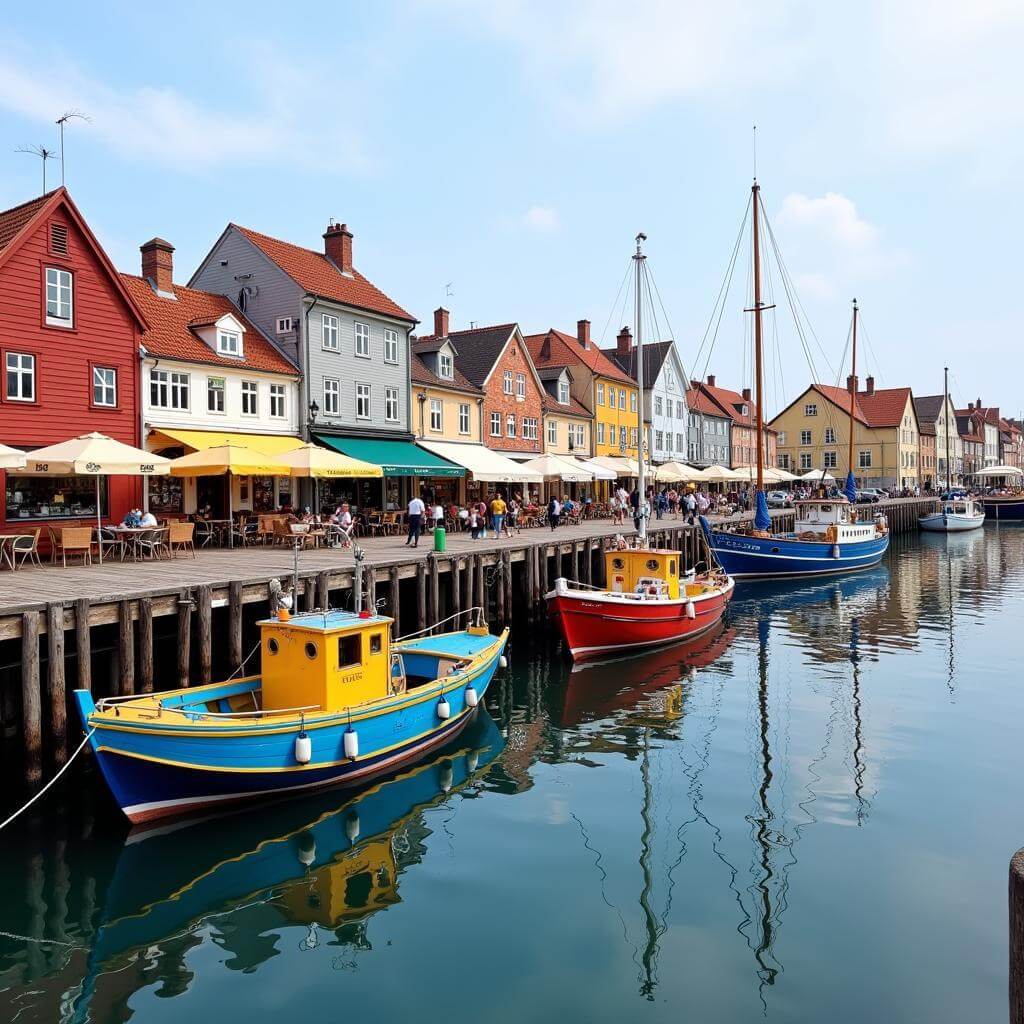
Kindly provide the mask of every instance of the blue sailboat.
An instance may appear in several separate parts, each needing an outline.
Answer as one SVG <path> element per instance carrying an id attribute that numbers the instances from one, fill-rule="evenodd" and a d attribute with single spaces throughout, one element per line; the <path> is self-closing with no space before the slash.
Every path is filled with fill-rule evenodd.
<path id="1" fill-rule="evenodd" d="M 885 517 L 861 512 L 855 504 L 857 486 L 852 472 L 856 424 L 854 397 L 850 401 L 849 469 L 843 495 L 825 496 L 796 502 L 794 531 L 774 534 L 764 491 L 764 448 L 762 342 L 762 314 L 766 306 L 761 300 L 759 226 L 762 210 L 757 180 L 752 186 L 752 222 L 754 306 L 749 312 L 754 313 L 755 367 L 757 393 L 756 414 L 757 465 L 756 504 L 753 529 L 712 529 L 707 519 L 701 516 L 701 526 L 710 549 L 726 573 L 733 578 L 780 578 L 829 575 L 865 569 L 878 564 L 888 548 L 889 538 Z M 857 302 L 853 302 L 853 376 L 856 372 Z"/>

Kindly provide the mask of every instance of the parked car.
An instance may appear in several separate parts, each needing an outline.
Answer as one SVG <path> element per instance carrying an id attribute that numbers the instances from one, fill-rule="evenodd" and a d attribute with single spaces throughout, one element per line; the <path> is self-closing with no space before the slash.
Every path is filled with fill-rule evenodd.
<path id="1" fill-rule="evenodd" d="M 878 503 L 887 497 L 886 493 L 880 489 L 874 488 L 864 488 L 856 491 L 856 503 Z"/>
<path id="2" fill-rule="evenodd" d="M 791 506 L 793 502 L 792 496 L 789 492 L 781 491 L 771 491 L 766 496 L 767 504 L 772 508 L 787 508 Z"/>

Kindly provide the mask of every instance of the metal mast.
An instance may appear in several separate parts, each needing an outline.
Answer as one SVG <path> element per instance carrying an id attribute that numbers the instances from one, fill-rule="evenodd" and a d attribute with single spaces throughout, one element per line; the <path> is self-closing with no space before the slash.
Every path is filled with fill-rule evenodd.
<path id="1" fill-rule="evenodd" d="M 850 400 L 849 435 L 849 453 L 848 466 L 849 472 L 853 473 L 854 463 L 855 417 L 855 408 L 857 395 L 856 364 L 857 340 L 858 306 L 857 301 L 854 297 L 853 304 L 852 342 L 851 377 Z"/>
<path id="2" fill-rule="evenodd" d="M 646 258 L 642 251 L 642 242 L 646 241 L 646 235 L 641 232 L 636 237 L 636 251 L 632 258 L 635 263 L 635 321 L 636 343 L 636 377 L 638 388 L 637 416 L 638 420 L 638 458 L 639 524 L 638 535 L 641 542 L 646 541 L 646 518 L 644 514 L 645 493 L 644 452 L 644 363 L 642 352 L 642 289 L 643 265 Z"/>
<path id="3" fill-rule="evenodd" d="M 951 488 L 951 474 L 949 440 L 949 422 L 948 375 L 948 367 L 944 367 L 944 395 L 943 393 L 944 407 L 945 444 L 947 496 Z"/>

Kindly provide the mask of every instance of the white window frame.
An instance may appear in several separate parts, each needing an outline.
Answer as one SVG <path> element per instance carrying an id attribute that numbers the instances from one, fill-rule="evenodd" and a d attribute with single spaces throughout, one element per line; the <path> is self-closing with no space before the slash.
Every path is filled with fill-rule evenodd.
<path id="1" fill-rule="evenodd" d="M 360 420 L 369 420 L 371 417 L 371 385 L 363 382 L 356 382 L 355 386 L 356 404 L 356 418 Z"/>
<path id="2" fill-rule="evenodd" d="M 817 416 L 817 403 L 806 403 L 804 407 L 804 415 L 810 417 Z"/>
<path id="3" fill-rule="evenodd" d="M 47 266 L 44 270 L 46 325 L 67 328 L 74 328 L 74 277 L 71 271 L 58 267 Z M 57 312 L 50 313 L 51 297 L 51 289 Z M 67 316 L 61 316 L 61 309 L 66 306 Z"/>
<path id="4" fill-rule="evenodd" d="M 637 410 L 637 392 L 631 390 L 630 395 L 630 411 L 635 413 Z"/>
<path id="5" fill-rule="evenodd" d="M 397 364 L 399 361 L 399 339 L 398 332 L 390 328 L 384 328 L 384 362 L 390 364 Z"/>
<path id="6" fill-rule="evenodd" d="M 512 439 L 516 438 L 516 418 L 514 414 L 510 413 L 506 417 L 506 437 Z"/>
<path id="7" fill-rule="evenodd" d="M 429 422 L 429 429 L 433 432 L 439 433 L 443 432 L 443 404 L 442 399 L 432 398 L 428 401 L 430 406 L 429 413 L 430 417 Z"/>
<path id="8" fill-rule="evenodd" d="M 243 358 L 242 337 L 239 332 L 223 330 L 218 328 L 217 333 L 217 353 L 223 355 L 233 358 Z"/>
<path id="9" fill-rule="evenodd" d="M 823 453 L 823 468 L 828 469 L 837 468 L 837 451 L 827 451 Z"/>
<path id="10" fill-rule="evenodd" d="M 471 432 L 471 422 L 470 418 L 471 412 L 471 406 L 467 403 L 459 403 L 459 431 L 460 435 L 469 435 Z"/>
<path id="11" fill-rule="evenodd" d="M 286 393 L 285 385 L 277 383 L 273 383 L 269 385 L 269 417 L 281 419 L 285 418 L 287 414 Z"/>
<path id="12" fill-rule="evenodd" d="M 387 386 L 384 390 L 385 421 L 395 423 L 399 422 L 399 415 L 400 411 L 399 404 L 399 390 L 397 387 Z"/>
<path id="13" fill-rule="evenodd" d="M 516 373 L 516 396 L 520 399 L 525 399 L 526 391 L 526 378 L 525 373 Z"/>
<path id="14" fill-rule="evenodd" d="M 811 430 L 803 429 L 800 433 L 800 446 L 811 446 L 813 443 L 813 436 Z"/>
<path id="15" fill-rule="evenodd" d="M 618 398 L 618 408 L 624 411 L 626 408 L 626 393 L 625 389 L 619 389 Z"/>
<path id="16" fill-rule="evenodd" d="M 151 367 L 150 374 L 150 407 L 181 411 L 190 411 L 190 374 L 178 371 L 160 370 Z M 163 401 L 154 401 L 154 384 L 159 398 L 162 394 Z"/>
<path id="17" fill-rule="evenodd" d="M 812 455 L 808 452 L 802 452 L 800 455 L 800 469 L 805 471 L 813 468 L 812 463 Z"/>
<path id="18" fill-rule="evenodd" d="M 597 422 L 597 443 L 602 445 L 606 443 L 606 426 L 604 422 Z"/>
<path id="19" fill-rule="evenodd" d="M 655 415 L 662 416 L 663 414 L 663 399 L 659 396 L 655 396 Z M 660 442 L 658 447 L 661 447 Z"/>
<path id="20" fill-rule="evenodd" d="M 603 383 L 599 382 L 597 384 L 596 395 L 597 393 L 596 403 L 599 405 L 605 405 L 605 387 Z"/>
<path id="21" fill-rule="evenodd" d="M 836 437 L 834 429 L 831 427 L 826 427 L 824 433 L 823 444 L 836 444 Z"/>
<path id="22" fill-rule="evenodd" d="M 259 402 L 258 398 L 259 390 L 258 381 L 244 380 L 241 383 L 241 416 L 256 417 L 259 415 Z M 251 399 L 251 409 L 247 409 Z"/>
<path id="23" fill-rule="evenodd" d="M 440 352 L 438 360 L 438 376 L 443 379 L 451 380 L 454 376 L 454 367 L 453 358 L 450 353 Z"/>
<path id="24" fill-rule="evenodd" d="M 552 446 L 557 445 L 557 428 L 558 424 L 556 420 L 550 419 L 547 423 L 547 443 Z"/>
<path id="25" fill-rule="evenodd" d="M 226 378 L 221 376 L 208 376 L 207 381 L 207 411 L 209 414 L 224 415 L 226 411 Z M 219 395 L 219 408 L 214 407 L 212 400 L 215 395 Z M 214 383 L 219 381 L 219 387 Z"/>
<path id="26" fill-rule="evenodd" d="M 509 395 L 513 395 L 513 374 L 511 370 L 505 370 L 503 373 L 503 393 Z"/>
<path id="27" fill-rule="evenodd" d="M 92 366 L 93 405 L 102 408 L 117 408 L 117 368 L 105 366 Z M 108 374 L 110 375 L 109 379 L 103 376 Z M 96 397 L 98 392 L 101 397 Z"/>
<path id="28" fill-rule="evenodd" d="M 566 405 L 570 405 L 570 385 L 564 381 L 558 381 L 558 400 L 560 404 Z"/>
<path id="29" fill-rule="evenodd" d="M 322 313 L 322 349 L 329 351 L 340 352 L 340 331 L 339 318 L 336 314 L 325 313 Z"/>
<path id="30" fill-rule="evenodd" d="M 496 411 L 490 413 L 490 436 L 495 437 L 502 437 L 502 430 L 501 413 Z"/>
<path id="31" fill-rule="evenodd" d="M 336 378 L 324 377 L 323 381 L 322 394 L 324 406 L 323 412 L 325 416 L 340 416 L 340 380 Z"/>
<path id="32" fill-rule="evenodd" d="M 859 450 L 858 457 L 858 462 L 859 468 L 864 469 L 872 468 L 872 451 L 869 449 L 865 450 Z"/>
<path id="33" fill-rule="evenodd" d="M 370 359 L 370 328 L 368 324 L 356 320 L 353 324 L 354 336 L 355 356 L 361 358 Z"/>
<path id="34" fill-rule="evenodd" d="M 5 354 L 5 379 L 4 392 L 6 400 L 11 401 L 35 403 L 37 393 L 37 384 L 36 359 L 35 354 L 10 351 Z M 11 373 L 16 374 L 17 386 L 15 393 L 10 390 L 10 377 Z M 26 395 L 24 385 L 27 379 L 32 393 Z M 12 357 L 17 362 L 12 367 Z"/>
<path id="35" fill-rule="evenodd" d="M 283 334 L 290 333 L 294 328 L 294 318 L 290 317 L 280 317 L 276 319 L 276 334 Z"/>

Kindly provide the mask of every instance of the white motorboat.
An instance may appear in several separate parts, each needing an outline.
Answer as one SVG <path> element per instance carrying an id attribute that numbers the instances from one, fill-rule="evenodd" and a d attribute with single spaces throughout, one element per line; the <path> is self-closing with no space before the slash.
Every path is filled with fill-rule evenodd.
<path id="1" fill-rule="evenodd" d="M 942 501 L 939 511 L 922 515 L 919 519 L 920 529 L 936 532 L 963 532 L 984 526 L 985 514 L 980 504 L 969 498 L 958 498 Z"/>

